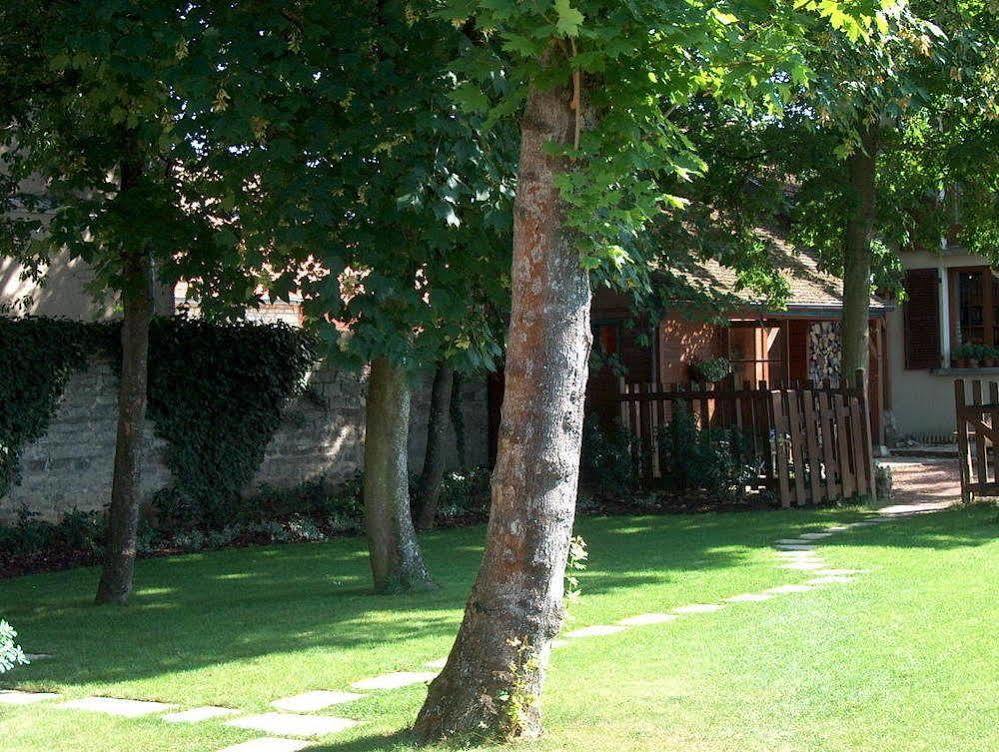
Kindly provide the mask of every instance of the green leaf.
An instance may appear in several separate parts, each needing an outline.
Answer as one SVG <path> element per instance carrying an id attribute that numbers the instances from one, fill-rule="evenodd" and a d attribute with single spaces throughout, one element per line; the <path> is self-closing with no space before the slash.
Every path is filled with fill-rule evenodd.
<path id="1" fill-rule="evenodd" d="M 581 12 L 570 6 L 570 0 L 555 0 L 554 5 L 558 17 L 556 23 L 556 30 L 559 35 L 566 37 L 577 37 L 579 33 L 579 29 L 585 19 Z"/>

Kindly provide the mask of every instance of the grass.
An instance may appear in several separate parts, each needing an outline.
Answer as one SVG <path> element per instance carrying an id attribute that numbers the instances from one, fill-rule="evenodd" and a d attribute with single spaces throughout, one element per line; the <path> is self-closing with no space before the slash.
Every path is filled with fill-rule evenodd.
<path id="1" fill-rule="evenodd" d="M 999 638 L 999 530 L 995 508 L 975 507 L 850 531 L 823 542 L 823 556 L 831 566 L 871 570 L 850 583 L 755 603 L 731 604 L 718 613 L 686 616 L 666 625 L 637 627 L 620 634 L 577 641 L 555 653 L 545 699 L 547 735 L 529 750 L 674 750 L 800 752 L 815 750 L 993 750 L 999 748 Z M 90 568 L 0 582 L 0 612 L 19 629 L 25 650 L 56 655 L 1 678 L 0 686 L 59 691 L 71 698 L 94 694 L 263 711 L 272 700 L 312 689 L 343 689 L 356 680 L 396 669 L 412 670 L 447 654 L 481 552 L 482 527 L 425 535 L 425 554 L 442 587 L 439 592 L 399 597 L 371 596 L 363 541 L 223 551 L 140 562 L 135 603 L 124 610 L 91 606 L 97 574 Z M 776 568 L 771 541 L 860 516 L 859 510 L 582 519 L 577 527 L 591 548 L 589 569 L 580 577 L 584 597 L 571 607 L 573 628 L 808 579 L 810 574 Z M 40 706 L 0 708 L 0 747 L 6 752 L 141 750 L 148 752 L 210 752 L 260 735 L 211 722 L 182 727 L 151 718 L 126 720 Z M 422 686 L 380 693 L 330 712 L 364 721 L 350 732 L 318 740 L 315 750 L 412 749 L 406 730 L 423 698 Z"/>

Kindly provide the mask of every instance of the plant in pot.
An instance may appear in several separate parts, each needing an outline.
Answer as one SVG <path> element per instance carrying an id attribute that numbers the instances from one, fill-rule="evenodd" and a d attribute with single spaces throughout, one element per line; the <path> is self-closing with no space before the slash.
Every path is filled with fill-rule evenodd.
<path id="1" fill-rule="evenodd" d="M 975 353 L 974 349 L 974 345 L 967 344 L 963 344 L 954 349 L 952 356 L 952 360 L 954 365 L 959 368 L 977 367 L 977 363 L 972 367 L 972 359 Z"/>
<path id="2" fill-rule="evenodd" d="M 992 368 L 996 367 L 999 362 L 999 348 L 992 346 L 983 346 L 983 353 L 981 359 L 981 363 L 983 367 Z"/>
<path id="3" fill-rule="evenodd" d="M 690 369 L 694 377 L 702 381 L 712 383 L 720 381 L 731 373 L 731 364 L 725 357 L 717 357 L 691 363 Z"/>

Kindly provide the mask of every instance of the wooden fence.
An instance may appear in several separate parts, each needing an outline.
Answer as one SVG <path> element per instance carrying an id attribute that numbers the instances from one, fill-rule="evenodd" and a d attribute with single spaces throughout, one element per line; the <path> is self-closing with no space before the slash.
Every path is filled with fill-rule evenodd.
<path id="1" fill-rule="evenodd" d="M 750 463 L 756 470 L 755 486 L 775 492 L 783 506 L 812 504 L 859 495 L 875 495 L 875 481 L 869 413 L 863 371 L 858 371 L 854 385 L 804 382 L 790 385 L 726 385 L 678 384 L 627 383 L 622 378 L 619 385 L 621 423 L 631 437 L 631 452 L 643 480 L 651 484 L 663 481 L 668 465 L 667 447 L 662 435 L 682 404 L 691 412 L 702 432 L 723 429 L 739 435 L 737 461 Z"/>
<path id="2" fill-rule="evenodd" d="M 971 393 L 969 403 L 967 385 L 963 379 L 956 379 L 955 384 L 957 435 L 962 496 L 963 501 L 969 501 L 973 494 L 984 496 L 999 496 L 999 451 L 996 446 L 999 441 L 999 382 L 970 381 Z"/>

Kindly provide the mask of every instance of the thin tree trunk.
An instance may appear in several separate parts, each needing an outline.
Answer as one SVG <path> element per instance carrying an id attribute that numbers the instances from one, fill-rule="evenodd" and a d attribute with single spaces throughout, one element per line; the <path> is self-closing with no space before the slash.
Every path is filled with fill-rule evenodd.
<path id="1" fill-rule="evenodd" d="M 446 442 L 453 381 L 453 369 L 441 363 L 436 370 L 432 386 L 428 425 L 427 443 L 423 468 L 418 485 L 418 504 L 419 512 L 417 527 L 422 530 L 428 530 L 434 528 L 445 465 Z"/>
<path id="2" fill-rule="evenodd" d="M 854 207 L 846 226 L 843 261 L 843 302 L 841 324 L 842 351 L 840 368 L 841 378 L 847 379 L 859 369 L 867 370 L 869 357 L 869 321 L 871 265 L 871 246 L 876 218 L 876 164 L 878 145 L 877 135 L 873 129 L 866 129 L 861 136 L 862 147 L 848 157 L 848 171 Z"/>
<path id="3" fill-rule="evenodd" d="M 462 402 L 462 386 L 464 378 L 463 374 L 459 371 L 453 373 L 451 397 L 449 408 L 450 419 L 455 435 L 455 447 L 460 469 L 466 469 L 468 465 L 465 430 Z"/>
<path id="4" fill-rule="evenodd" d="M 408 436 L 410 413 L 410 393 L 405 370 L 380 357 L 371 363 L 366 406 L 366 426 L 364 456 L 364 487 L 365 520 L 375 591 L 382 593 L 397 592 L 434 587 L 419 546 L 411 516 L 408 477 Z"/>
<path id="5" fill-rule="evenodd" d="M 153 305 L 151 257 L 143 250 L 125 255 L 123 267 L 123 317 L 121 333 L 122 357 L 118 399 L 118 420 L 107 543 L 103 567 L 96 598 L 96 603 L 126 603 L 132 590 L 140 504 L 143 431 L 146 410 L 149 331 Z M 134 186 L 140 178 L 139 167 L 125 164 L 122 169 L 121 185 L 123 192 Z"/>
<path id="6" fill-rule="evenodd" d="M 522 138 L 514 219 L 512 307 L 497 463 L 492 480 L 492 504 L 484 558 L 468 602 L 459 633 L 443 671 L 433 682 L 413 729 L 424 743 L 454 737 L 512 738 L 537 736 L 541 731 L 540 698 L 552 640 L 560 631 L 564 615 L 564 577 L 576 501 L 587 361 L 592 338 L 589 324 L 590 286 L 571 235 L 565 227 L 565 207 L 554 180 L 569 167 L 564 159 L 549 154 L 547 143 L 569 143 L 574 132 L 574 113 L 570 108 L 571 90 L 561 85 L 544 91 L 531 90 L 521 124 Z"/>

